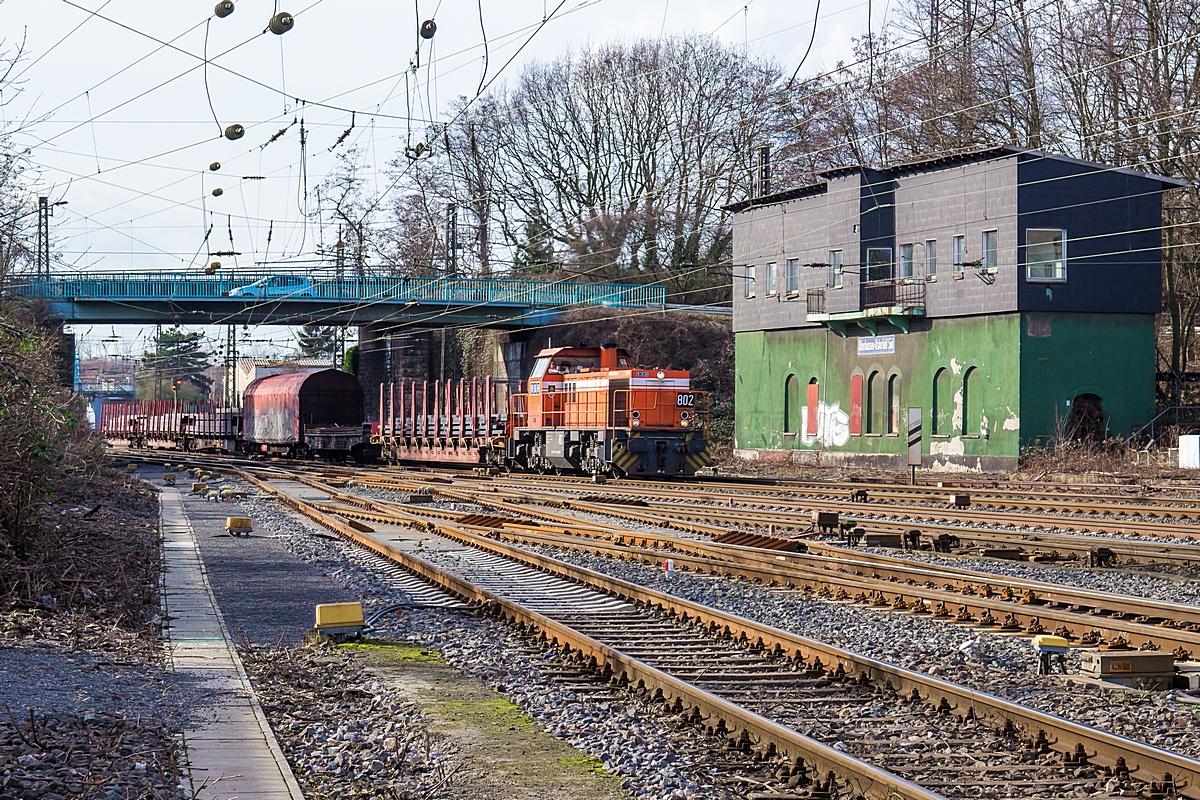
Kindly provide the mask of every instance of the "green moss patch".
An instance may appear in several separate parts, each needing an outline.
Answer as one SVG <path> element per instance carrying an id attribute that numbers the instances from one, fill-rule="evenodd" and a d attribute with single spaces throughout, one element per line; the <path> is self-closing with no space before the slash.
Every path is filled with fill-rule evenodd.
<path id="1" fill-rule="evenodd" d="M 348 643 L 340 645 L 340 649 L 353 655 L 365 658 L 375 665 L 417 664 L 441 664 L 445 663 L 438 651 L 425 648 L 419 645 L 403 642 L 394 642 L 387 640 L 369 640 L 361 642 Z"/>

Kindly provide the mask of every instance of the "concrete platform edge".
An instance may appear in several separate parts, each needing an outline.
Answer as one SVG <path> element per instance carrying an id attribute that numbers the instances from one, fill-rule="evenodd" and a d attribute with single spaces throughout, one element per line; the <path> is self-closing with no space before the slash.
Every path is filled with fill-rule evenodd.
<path id="1" fill-rule="evenodd" d="M 166 503 L 172 498 L 178 505 L 179 515 L 187 530 L 188 537 L 193 546 L 198 560 L 203 588 L 212 607 L 222 639 L 250 704 L 257 725 L 285 784 L 288 794 L 292 800 L 305 800 L 302 791 L 263 711 L 259 700 L 237 651 L 233 644 L 214 593 L 209 582 L 206 568 L 183 504 L 180 492 L 175 487 L 161 487 L 159 497 L 160 522 L 159 533 L 165 549 L 166 539 Z M 167 606 L 166 576 L 164 570 L 162 595 L 165 621 L 169 610 Z M 164 625 L 164 638 L 170 656 L 170 625 Z M 188 781 L 192 782 L 189 758 Z M 169 668 L 174 669 L 171 659 L 168 659 Z M 187 746 L 187 737 L 183 735 L 184 745 Z M 192 790 L 194 794 L 197 790 L 193 783 Z"/>

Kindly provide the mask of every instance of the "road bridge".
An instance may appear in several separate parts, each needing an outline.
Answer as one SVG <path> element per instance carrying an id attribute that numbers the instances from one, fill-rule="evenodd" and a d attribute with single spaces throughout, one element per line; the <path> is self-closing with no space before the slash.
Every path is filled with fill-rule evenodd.
<path id="1" fill-rule="evenodd" d="M 530 280 L 425 278 L 390 276 L 348 277 L 320 273 L 250 272 L 208 275 L 175 271 L 26 276 L 9 279 L 8 294 L 46 300 L 53 316 L 74 324 L 175 324 L 370 325 L 391 323 L 429 328 L 481 323 L 498 328 L 515 328 L 550 323 L 570 307 L 652 308 L 665 306 L 667 292 L 663 286 Z M 274 278 L 276 284 L 255 289 L 266 296 L 238 296 L 237 290 Z"/>

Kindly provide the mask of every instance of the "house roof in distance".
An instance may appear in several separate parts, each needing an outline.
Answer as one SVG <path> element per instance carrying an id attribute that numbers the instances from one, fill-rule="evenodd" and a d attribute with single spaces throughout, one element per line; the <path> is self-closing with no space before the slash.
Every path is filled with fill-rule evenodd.
<path id="1" fill-rule="evenodd" d="M 944 168 L 967 163 L 1017 156 L 1030 159 L 1050 159 L 1086 167 L 1099 171 L 1120 173 L 1158 182 L 1166 189 L 1181 188 L 1190 184 L 1186 181 L 1148 172 L 1087 161 L 1063 155 L 1007 144 L 973 150 L 943 154 L 901 163 L 883 168 L 875 168 L 862 165 L 848 165 L 824 171 L 818 174 L 827 180 L 794 189 L 775 193 L 727 205 L 723 209 L 736 213 L 754 208 L 781 203 L 827 191 L 828 180 L 859 172 L 867 172 L 884 179 L 934 169 Z"/>

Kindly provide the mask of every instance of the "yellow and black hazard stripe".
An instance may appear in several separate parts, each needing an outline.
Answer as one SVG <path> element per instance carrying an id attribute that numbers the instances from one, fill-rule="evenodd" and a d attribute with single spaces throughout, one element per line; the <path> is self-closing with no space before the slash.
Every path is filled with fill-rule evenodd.
<path id="1" fill-rule="evenodd" d="M 636 466 L 640 458 L 639 454 L 629 451 L 622 441 L 615 441 L 612 445 L 612 454 L 611 458 L 612 464 L 623 472 L 628 473 Z"/>
<path id="2" fill-rule="evenodd" d="M 697 452 L 687 454 L 684 460 L 686 464 L 693 472 L 697 470 L 711 465 L 712 461 L 706 444 L 704 450 Z"/>

